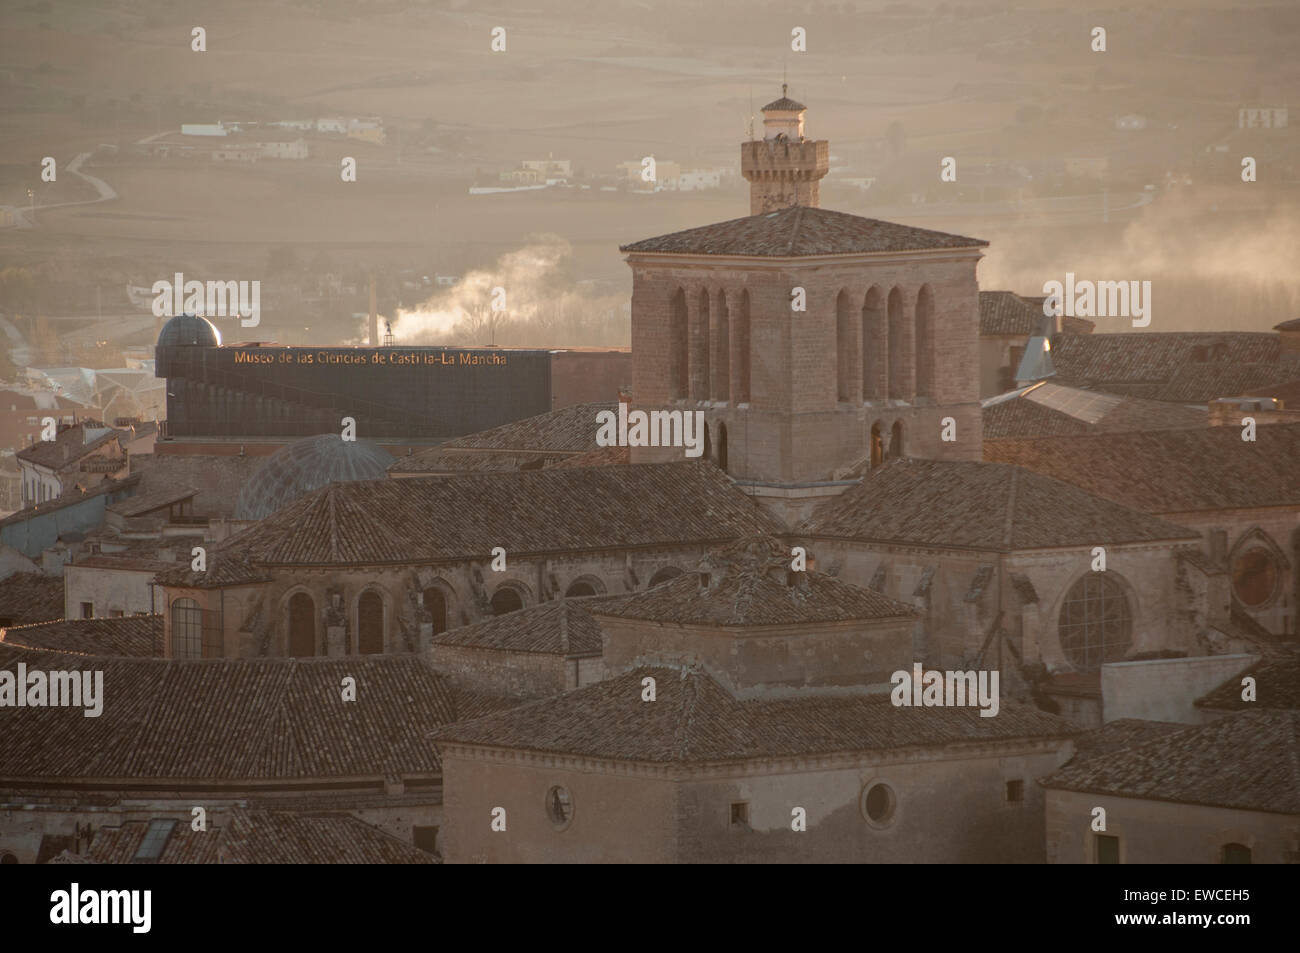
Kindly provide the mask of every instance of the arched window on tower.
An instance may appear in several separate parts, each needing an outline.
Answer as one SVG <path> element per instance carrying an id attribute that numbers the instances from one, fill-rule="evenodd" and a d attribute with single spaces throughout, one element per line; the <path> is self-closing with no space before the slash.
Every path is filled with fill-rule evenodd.
<path id="1" fill-rule="evenodd" d="M 726 424 L 724 423 L 719 425 L 719 433 L 717 463 L 718 467 L 724 472 L 728 472 L 728 437 Z"/>
<path id="2" fill-rule="evenodd" d="M 889 458 L 894 459 L 904 456 L 904 431 L 903 422 L 900 420 L 894 423 L 891 429 L 891 435 L 889 447 Z"/>
<path id="3" fill-rule="evenodd" d="M 850 297 L 847 291 L 842 290 L 836 300 L 835 344 L 836 364 L 836 400 L 842 402 L 852 401 L 861 390 L 861 386 L 856 377 L 861 364 L 858 347 L 857 330 L 854 326 Z"/>
<path id="4" fill-rule="evenodd" d="M 694 326 L 691 331 L 691 398 L 699 400 L 707 400 L 710 396 L 710 353 L 711 327 L 710 298 L 708 289 L 702 289 L 699 294 Z"/>
<path id="5" fill-rule="evenodd" d="M 905 399 L 909 397 L 909 387 L 911 376 L 909 345 L 910 334 L 908 332 L 902 291 L 897 287 L 893 287 L 888 298 L 888 396 L 894 399 Z"/>
<path id="6" fill-rule="evenodd" d="M 915 310 L 914 345 L 915 359 L 915 395 L 920 396 L 933 396 L 935 356 L 934 349 L 934 307 L 933 294 L 928 284 L 922 286 L 918 294 Z"/>
<path id="7" fill-rule="evenodd" d="M 870 433 L 870 467 L 874 469 L 882 464 L 884 459 L 884 450 L 882 430 L 880 422 L 876 422 L 872 427 Z"/>
<path id="8" fill-rule="evenodd" d="M 371 589 L 362 594 L 358 602 L 358 649 L 361 654 L 382 654 L 384 650 L 384 610 L 382 597 Z"/>
<path id="9" fill-rule="evenodd" d="M 678 289 L 672 298 L 670 310 L 669 329 L 669 396 L 674 399 L 686 398 L 688 392 L 689 378 L 689 341 L 687 308 L 684 290 Z"/>
<path id="10" fill-rule="evenodd" d="M 314 601 L 310 595 L 304 592 L 298 592 L 291 597 L 289 603 L 289 655 L 293 657 L 309 657 L 316 654 L 316 614 Z"/>
<path id="11" fill-rule="evenodd" d="M 743 290 L 740 295 L 738 312 L 732 332 L 734 358 L 731 363 L 734 369 L 734 380 L 733 389 L 735 403 L 748 403 L 751 399 L 751 337 L 750 302 L 748 290 Z"/>
<path id="12" fill-rule="evenodd" d="M 888 367 L 887 362 L 889 339 L 884 297 L 879 287 L 873 286 L 867 293 L 861 315 L 862 400 L 877 400 L 885 398 L 888 393 Z"/>
<path id="13" fill-rule="evenodd" d="M 712 351 L 712 398 L 718 401 L 728 401 L 730 397 L 730 322 L 729 305 L 726 292 L 722 291 L 718 295 L 716 320 L 713 334 Z"/>

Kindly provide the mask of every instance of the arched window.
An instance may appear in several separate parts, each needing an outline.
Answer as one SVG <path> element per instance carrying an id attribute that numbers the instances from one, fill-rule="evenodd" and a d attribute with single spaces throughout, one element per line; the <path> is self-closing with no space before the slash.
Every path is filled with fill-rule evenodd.
<path id="1" fill-rule="evenodd" d="M 1277 554 L 1257 536 L 1245 544 L 1238 547 L 1231 560 L 1231 575 L 1234 597 L 1249 609 L 1263 607 L 1272 601 L 1278 590 L 1280 582 L 1285 573 Z"/>
<path id="2" fill-rule="evenodd" d="M 491 599 L 491 607 L 494 615 L 498 616 L 519 610 L 524 607 L 523 600 L 520 594 L 514 587 L 504 585 L 497 589 Z"/>
<path id="3" fill-rule="evenodd" d="M 836 306 L 835 341 L 836 365 L 836 401 L 846 402 L 854 400 L 861 390 L 861 386 L 856 377 L 861 364 L 858 348 L 857 330 L 854 326 L 849 293 L 842 290 L 837 297 Z"/>
<path id="4" fill-rule="evenodd" d="M 907 331 L 903 295 L 899 288 L 893 287 L 888 298 L 888 394 L 890 398 L 903 399 L 909 398 L 910 372 L 909 335 Z"/>
<path id="5" fill-rule="evenodd" d="M 673 566 L 666 566 L 658 570 L 649 580 L 648 587 L 652 588 L 677 577 L 682 574 L 682 570 Z"/>
<path id="6" fill-rule="evenodd" d="M 704 446 L 703 455 L 705 459 L 712 459 L 712 445 L 710 428 L 707 422 L 704 425 Z"/>
<path id="7" fill-rule="evenodd" d="M 19 862 L 17 856 L 8 852 L 0 854 L 0 865 L 18 864 Z"/>
<path id="8" fill-rule="evenodd" d="M 1122 661 L 1130 650 L 1132 631 L 1131 611 L 1123 587 L 1107 573 L 1090 572 L 1079 579 L 1066 594 L 1059 617 L 1059 636 L 1062 648 L 1071 663 L 1080 671 L 1095 670 L 1105 663 Z"/>
<path id="9" fill-rule="evenodd" d="M 712 346 L 712 395 L 714 400 L 727 402 L 730 398 L 730 327 L 729 306 L 725 292 L 719 292 L 717 313 Z"/>
<path id="10" fill-rule="evenodd" d="M 894 423 L 891 429 L 891 435 L 889 449 L 889 458 L 893 459 L 902 457 L 904 454 L 904 443 L 903 422 L 900 420 Z"/>
<path id="11" fill-rule="evenodd" d="M 362 654 L 382 654 L 384 650 L 384 609 L 382 597 L 376 591 L 368 590 L 361 595 L 358 601 L 358 651 Z"/>
<path id="12" fill-rule="evenodd" d="M 718 467 L 728 473 L 728 435 L 725 423 L 719 425 L 719 437 L 717 463 Z"/>
<path id="13" fill-rule="evenodd" d="M 887 360 L 889 345 L 889 338 L 883 293 L 874 285 L 867 294 L 862 311 L 861 349 L 862 363 L 862 400 L 884 399 L 888 393 L 888 369 Z"/>
<path id="14" fill-rule="evenodd" d="M 688 392 L 689 376 L 689 340 L 687 306 L 684 292 L 679 288 L 672 298 L 670 311 L 669 330 L 669 396 L 675 399 L 685 398 Z"/>
<path id="15" fill-rule="evenodd" d="M 870 462 L 870 467 L 873 469 L 880 466 L 884 460 L 884 447 L 882 431 L 880 421 L 873 424 L 870 433 L 870 444 L 869 448 Z"/>
<path id="16" fill-rule="evenodd" d="M 435 635 L 447 630 L 447 604 L 446 597 L 442 590 L 435 585 L 424 590 L 423 595 L 423 606 L 430 613 L 432 625 L 432 631 Z"/>
<path id="17" fill-rule="evenodd" d="M 172 642 L 172 654 L 174 658 L 195 659 L 203 657 L 203 624 L 202 611 L 195 600 L 187 598 L 180 598 L 173 601 L 171 608 Z"/>
<path id="18" fill-rule="evenodd" d="M 929 285 L 923 285 L 919 291 L 915 309 L 914 343 L 915 363 L 915 395 L 920 396 L 931 396 L 934 382 L 934 342 L 933 338 L 934 308 L 933 295 Z"/>
<path id="19" fill-rule="evenodd" d="M 739 403 L 748 403 L 751 399 L 751 335 L 749 293 L 745 289 L 740 296 L 740 306 L 732 336 L 734 340 L 733 347 L 734 358 L 732 362 L 734 369 L 734 402 Z"/>
<path id="20" fill-rule="evenodd" d="M 1250 847 L 1237 843 L 1224 844 L 1221 850 L 1220 864 L 1252 864 L 1252 852 Z"/>
<path id="21" fill-rule="evenodd" d="M 291 597 L 289 603 L 289 655 L 295 657 L 309 657 L 316 654 L 316 612 L 313 598 L 305 592 L 298 592 Z"/>
<path id="22" fill-rule="evenodd" d="M 698 295 L 698 304 L 693 327 L 691 329 L 691 398 L 699 400 L 707 400 L 710 396 L 710 344 L 711 332 L 709 291 L 703 288 Z"/>
<path id="23" fill-rule="evenodd" d="M 592 596 L 597 594 L 596 587 L 590 582 L 582 579 L 578 579 L 569 585 L 565 592 L 565 598 Z"/>

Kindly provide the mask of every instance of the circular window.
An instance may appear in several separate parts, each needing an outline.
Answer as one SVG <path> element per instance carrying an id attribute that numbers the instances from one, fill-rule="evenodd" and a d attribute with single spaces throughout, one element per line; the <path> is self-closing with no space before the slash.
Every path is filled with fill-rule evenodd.
<path id="1" fill-rule="evenodd" d="M 1239 601 L 1245 605 L 1253 607 L 1260 606 L 1270 601 L 1276 591 L 1279 575 L 1278 563 L 1273 554 L 1265 548 L 1257 546 L 1246 550 L 1234 559 L 1231 567 L 1233 591 Z"/>
<path id="2" fill-rule="evenodd" d="M 566 788 L 559 786 L 553 786 L 546 795 L 546 810 L 548 818 L 556 829 L 562 830 L 568 827 L 572 819 L 573 809 L 571 796 Z"/>
<path id="3" fill-rule="evenodd" d="M 863 814 L 869 822 L 878 827 L 887 826 L 894 818 L 896 807 L 896 797 L 892 788 L 884 783 L 874 783 L 867 786 L 863 792 L 861 805 Z"/>
<path id="4" fill-rule="evenodd" d="M 1132 621 L 1128 600 L 1120 584 L 1108 575 L 1100 573 L 1089 573 L 1078 580 L 1067 593 L 1059 616 L 1059 636 L 1062 649 L 1075 668 L 1082 671 L 1094 670 L 1104 663 L 1122 661 L 1131 647 Z"/>

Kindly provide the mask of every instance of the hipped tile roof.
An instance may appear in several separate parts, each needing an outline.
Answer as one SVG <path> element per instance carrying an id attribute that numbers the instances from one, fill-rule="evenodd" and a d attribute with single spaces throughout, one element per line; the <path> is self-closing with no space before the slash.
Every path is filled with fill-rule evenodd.
<path id="1" fill-rule="evenodd" d="M 566 599 L 543 603 L 472 624 L 451 629 L 434 636 L 433 642 L 438 645 L 468 647 L 510 652 L 558 655 L 564 657 L 600 655 L 602 648 L 601 630 L 590 612 L 601 597 L 580 599 Z"/>
<path id="2" fill-rule="evenodd" d="M 414 478 L 335 483 L 308 494 L 236 536 L 208 556 L 208 573 L 199 575 L 186 568 L 160 575 L 160 580 L 171 586 L 212 586 L 227 559 L 241 561 L 250 575 L 268 566 L 405 564 L 486 557 L 499 545 L 512 555 L 652 546 L 718 543 L 780 529 L 711 462 L 689 462 L 462 475 L 454 479 Z M 243 578 L 244 571 L 230 570 L 229 579 Z"/>
<path id="3" fill-rule="evenodd" d="M 1147 513 L 1156 513 L 1292 505 L 1300 503 L 1300 424 L 1270 424 L 1257 427 L 1255 442 L 1244 441 L 1237 425 L 1197 429 L 985 441 L 984 459 L 1015 465 L 1070 483 L 1086 491 Z"/>
<path id="4" fill-rule="evenodd" d="M 794 257 L 983 247 L 988 241 L 931 230 L 912 227 L 814 207 L 792 206 L 784 209 L 676 232 L 623 245 L 619 251 L 711 255 L 733 255 L 763 257 Z"/>
<path id="5" fill-rule="evenodd" d="M 1092 757 L 1078 757 L 1040 782 L 1046 787 L 1135 798 L 1300 815 L 1300 710 L 1256 710 L 1232 714 L 1203 726 L 1193 727 Z"/>
<path id="6" fill-rule="evenodd" d="M 1208 412 L 1205 407 L 1190 407 L 1174 403 L 1088 391 L 1044 381 L 1010 396 L 1003 395 L 985 401 L 982 413 L 985 440 L 1024 437 L 1053 436 L 1080 433 L 1098 433 L 1203 428 L 1208 425 Z M 1082 412 L 1074 412 L 1073 406 L 1081 408 Z"/>
<path id="7" fill-rule="evenodd" d="M 223 863 L 255 864 L 438 864 L 438 858 L 348 814 L 303 814 L 295 812 L 236 809 L 223 835 L 221 854 Z"/>
<path id="8" fill-rule="evenodd" d="M 1280 650 L 1279 654 L 1261 659 L 1245 668 L 1194 702 L 1199 707 L 1218 710 L 1243 710 L 1276 709 L 1300 710 L 1300 651 L 1292 648 Z M 1255 678 L 1255 701 L 1245 701 L 1242 697 L 1243 690 L 1242 679 L 1247 676 Z"/>
<path id="9" fill-rule="evenodd" d="M 734 761 L 775 757 L 795 757 L 962 743 L 1069 737 L 1078 731 L 1069 721 L 1035 709 L 1003 701 L 997 717 L 980 717 L 977 707 L 931 708 L 894 707 L 887 692 L 869 694 L 815 695 L 775 700 L 765 699 L 737 700 L 707 673 L 647 666 L 583 688 L 494 715 L 446 727 L 434 735 L 437 741 L 495 748 L 570 754 L 624 761 L 659 763 Z M 656 679 L 656 701 L 642 702 L 642 678 Z"/>
<path id="10" fill-rule="evenodd" d="M 158 657 L 162 655 L 164 626 L 162 614 L 105 618 L 61 620 L 6 628 L 0 632 L 0 642 L 13 646 L 89 655 L 140 657 Z"/>
<path id="11" fill-rule="evenodd" d="M 867 472 L 861 484 L 821 506 L 799 529 L 799 535 L 1005 552 L 1047 548 L 1195 538 L 1192 531 L 1082 491 L 1075 486 L 1019 467 L 970 461 L 937 461 L 902 458 Z"/>
<path id="12" fill-rule="evenodd" d="M 0 580 L 0 618 L 10 619 L 14 625 L 19 625 L 63 619 L 65 605 L 64 582 L 62 576 L 52 576 L 39 572 L 17 572 Z"/>
<path id="13" fill-rule="evenodd" d="M 1023 298 L 1010 291 L 979 291 L 979 333 L 983 336 L 993 335 L 1022 336 L 1026 338 L 1036 332 L 1042 319 L 1041 303 L 1037 309 Z"/>
<path id="14" fill-rule="evenodd" d="M 408 655 L 300 659 L 284 658 L 177 660 L 85 656 L 23 649 L 0 642 L 0 668 L 16 673 L 20 661 L 30 671 L 103 671 L 103 710 L 99 717 L 85 717 L 83 707 L 17 707 L 4 709 L 5 731 L 0 732 L 0 779 L 209 782 L 350 779 L 438 773 L 439 761 L 424 739 L 429 731 L 455 718 L 454 698 L 445 683 L 420 656 Z M 340 685 L 346 675 L 356 679 L 356 702 L 342 702 Z"/>

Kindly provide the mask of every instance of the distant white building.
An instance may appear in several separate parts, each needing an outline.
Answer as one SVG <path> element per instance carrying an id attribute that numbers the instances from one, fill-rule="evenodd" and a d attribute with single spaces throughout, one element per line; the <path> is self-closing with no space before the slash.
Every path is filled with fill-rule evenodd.
<path id="1" fill-rule="evenodd" d="M 224 136 L 228 135 L 228 129 L 220 122 L 213 124 L 182 124 L 181 129 L 182 135 L 193 136 Z"/>
<path id="2" fill-rule="evenodd" d="M 1286 107 L 1274 107 L 1250 106 L 1239 108 L 1239 128 L 1268 128 L 1275 129 L 1287 127 L 1288 122 L 1288 113 Z"/>
<path id="3" fill-rule="evenodd" d="M 303 119 L 301 120 L 283 120 L 272 123 L 272 125 L 282 128 L 288 128 L 300 131 L 311 131 L 315 128 L 316 122 L 314 119 Z"/>
<path id="4" fill-rule="evenodd" d="M 721 170 L 695 169 L 697 170 L 679 170 L 675 183 L 675 189 L 682 191 L 689 191 L 718 188 L 721 186 L 723 174 Z"/>
<path id="5" fill-rule="evenodd" d="M 302 137 L 292 141 L 272 141 L 260 143 L 260 153 L 262 157 L 280 159 L 308 159 L 309 151 L 307 143 Z"/>
<path id="6" fill-rule="evenodd" d="M 1147 125 L 1147 121 L 1145 117 L 1135 114 L 1129 114 L 1117 118 L 1115 122 L 1115 128 L 1122 130 L 1138 130 L 1145 129 Z"/>
<path id="7" fill-rule="evenodd" d="M 322 118 L 316 120 L 316 132 L 324 134 L 335 134 L 346 135 L 348 131 L 349 121 L 344 118 Z"/>

